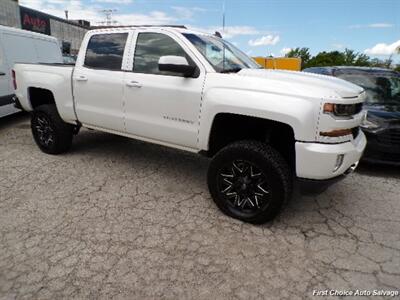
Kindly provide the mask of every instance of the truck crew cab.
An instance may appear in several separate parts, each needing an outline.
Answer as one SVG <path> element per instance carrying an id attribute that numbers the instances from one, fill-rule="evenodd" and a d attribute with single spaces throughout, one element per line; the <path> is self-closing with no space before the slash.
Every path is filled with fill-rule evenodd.
<path id="1" fill-rule="evenodd" d="M 358 129 L 364 115 L 362 109 L 365 93 L 362 88 L 342 80 L 325 76 L 298 72 L 265 70 L 230 43 L 216 36 L 189 30 L 183 27 L 130 26 L 98 29 L 87 33 L 82 43 L 75 67 L 44 64 L 16 64 L 14 81 L 19 104 L 24 110 L 32 112 L 31 126 L 34 139 L 44 153 L 59 154 L 69 150 L 74 135 L 81 126 L 202 154 L 212 157 L 208 172 L 208 184 L 211 195 L 217 206 L 228 215 L 251 223 L 263 223 L 275 217 L 283 204 L 291 195 L 293 182 L 296 177 L 316 181 L 340 178 L 355 168 L 366 145 L 365 135 Z"/>

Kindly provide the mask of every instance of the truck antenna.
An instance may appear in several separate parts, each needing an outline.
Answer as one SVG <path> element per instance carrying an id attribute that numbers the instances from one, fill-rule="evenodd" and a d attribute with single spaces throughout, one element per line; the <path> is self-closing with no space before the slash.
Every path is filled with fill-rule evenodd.
<path id="1" fill-rule="evenodd" d="M 222 15 L 222 31 L 225 36 L 225 0 L 223 0 Z M 225 45 L 223 42 L 222 46 L 223 44 L 223 70 L 225 70 Z"/>

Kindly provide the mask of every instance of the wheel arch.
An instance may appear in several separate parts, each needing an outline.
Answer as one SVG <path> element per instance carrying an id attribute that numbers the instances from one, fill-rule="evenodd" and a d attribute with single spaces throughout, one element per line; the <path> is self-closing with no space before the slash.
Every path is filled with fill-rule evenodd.
<path id="1" fill-rule="evenodd" d="M 218 113 L 213 118 L 207 142 L 207 150 L 206 152 L 208 156 L 213 156 L 221 149 L 231 143 L 241 140 L 249 140 L 249 139 L 268 143 L 283 155 L 283 156 L 291 167 L 295 167 L 295 135 L 293 127 L 289 124 L 274 120 L 259 117 L 230 113 Z"/>
<path id="2" fill-rule="evenodd" d="M 41 105 L 48 104 L 55 104 L 55 99 L 54 95 L 52 91 L 48 89 L 36 87 L 28 87 L 28 97 L 31 107 L 33 110 L 39 106 Z"/>

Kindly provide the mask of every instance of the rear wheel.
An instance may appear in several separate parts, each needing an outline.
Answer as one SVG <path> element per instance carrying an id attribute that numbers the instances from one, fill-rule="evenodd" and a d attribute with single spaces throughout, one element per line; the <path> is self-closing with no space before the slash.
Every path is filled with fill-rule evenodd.
<path id="1" fill-rule="evenodd" d="M 255 141 L 240 141 L 227 146 L 217 153 L 210 165 L 208 173 L 208 184 L 210 192 L 217 206 L 226 214 L 230 216 L 247 222 L 256 223 L 264 223 L 272 219 L 279 213 L 283 203 L 291 196 L 292 190 L 292 176 L 289 168 L 286 162 L 280 154 L 273 148 L 261 142 Z"/>
<path id="2" fill-rule="evenodd" d="M 64 122 L 59 115 L 55 105 L 41 105 L 36 108 L 32 114 L 31 123 L 32 134 L 36 143 L 42 151 L 48 154 L 58 154 L 66 152 L 70 147 L 72 143 L 73 131 L 73 126 Z"/>

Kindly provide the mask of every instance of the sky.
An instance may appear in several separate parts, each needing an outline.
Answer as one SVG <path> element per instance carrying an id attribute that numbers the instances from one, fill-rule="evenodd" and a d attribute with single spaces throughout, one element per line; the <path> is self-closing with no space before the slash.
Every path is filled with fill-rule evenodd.
<path id="1" fill-rule="evenodd" d="M 99 25 L 106 20 L 103 10 L 113 10 L 112 19 L 116 24 L 126 25 L 149 24 L 180 24 L 200 31 L 211 32 L 220 31 L 224 37 L 251 56 L 282 56 L 293 47 L 308 47 L 313 55 L 321 51 L 343 50 L 347 48 L 375 57 L 383 59 L 388 58 L 400 44 L 400 0 L 20 0 L 19 4 L 61 17 L 65 16 L 64 10 L 68 10 L 70 19 L 86 19 L 94 25 Z M 225 11 L 225 29 L 222 30 L 222 11 Z M 391 58 L 400 63 L 400 55 L 395 55 Z"/>

